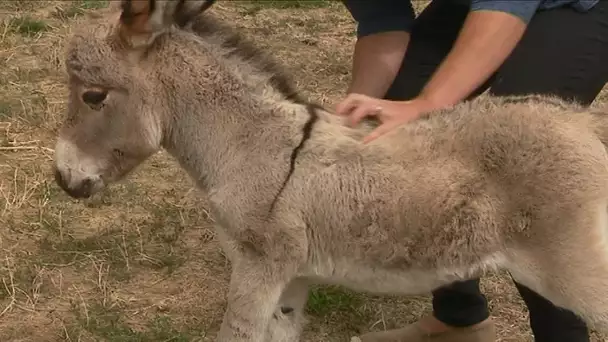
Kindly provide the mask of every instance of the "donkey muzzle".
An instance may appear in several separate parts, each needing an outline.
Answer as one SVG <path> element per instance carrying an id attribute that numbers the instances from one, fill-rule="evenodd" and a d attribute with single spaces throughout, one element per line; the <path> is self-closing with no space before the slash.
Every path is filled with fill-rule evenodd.
<path id="1" fill-rule="evenodd" d="M 59 168 L 55 168 L 54 176 L 56 182 L 62 190 L 66 192 L 70 196 L 77 199 L 82 199 L 89 198 L 95 191 L 95 190 L 101 186 L 102 180 L 98 177 L 79 177 L 69 169 L 61 170 Z"/>

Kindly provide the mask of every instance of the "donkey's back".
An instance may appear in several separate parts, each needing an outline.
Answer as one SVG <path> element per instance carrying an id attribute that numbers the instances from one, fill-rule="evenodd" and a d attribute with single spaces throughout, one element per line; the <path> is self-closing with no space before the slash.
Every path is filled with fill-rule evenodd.
<path id="1" fill-rule="evenodd" d="M 292 211 L 302 210 L 308 231 L 308 275 L 361 290 L 384 293 L 423 293 L 456 280 L 469 279 L 490 270 L 507 269 L 519 281 L 555 302 L 597 322 L 605 324 L 608 302 L 597 301 L 596 294 L 608 292 L 608 262 L 606 246 L 606 209 L 608 202 L 608 160 L 602 138 L 597 136 L 597 116 L 575 105 L 547 97 L 499 98 L 484 96 L 400 128 L 368 146 L 344 143 L 341 150 L 318 148 L 335 154 L 333 161 L 320 169 L 317 159 L 332 160 L 312 153 L 301 157 L 314 166 L 309 169 L 302 163 L 285 195 L 284 208 Z M 313 135 L 310 150 L 315 149 L 315 139 Z M 320 140 L 324 141 L 322 132 L 317 132 Z"/>

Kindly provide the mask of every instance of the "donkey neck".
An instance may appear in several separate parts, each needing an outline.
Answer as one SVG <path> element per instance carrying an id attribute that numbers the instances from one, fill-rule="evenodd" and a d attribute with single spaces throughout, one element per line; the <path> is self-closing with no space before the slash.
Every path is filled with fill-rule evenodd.
<path id="1" fill-rule="evenodd" d="M 224 187 L 229 183 L 235 184 L 240 177 L 250 182 L 251 178 L 241 177 L 247 170 L 266 168 L 270 174 L 275 173 L 276 179 L 282 179 L 289 166 L 289 155 L 302 139 L 302 129 L 309 118 L 305 105 L 263 94 L 265 85 L 261 83 L 255 91 L 246 85 L 232 84 L 230 90 L 222 89 L 221 85 L 230 84 L 231 73 L 217 68 L 217 73 L 210 82 L 187 82 L 187 74 L 181 74 L 180 83 L 174 84 L 177 89 L 171 90 L 181 96 L 173 96 L 172 115 L 168 123 L 163 144 L 166 150 L 176 158 L 204 190 L 208 190 Z M 188 84 L 187 89 L 178 84 Z"/>
<path id="2" fill-rule="evenodd" d="M 302 141 L 304 128 L 311 125 L 308 104 L 297 96 L 296 90 L 290 89 L 288 80 L 256 53 L 249 51 L 243 56 L 243 51 L 225 42 L 227 36 L 220 34 L 207 34 L 204 39 L 196 39 L 191 43 L 180 42 L 180 38 L 193 40 L 187 33 L 172 38 L 172 44 L 180 44 L 180 49 L 173 48 L 171 61 L 164 63 L 162 70 L 172 70 L 162 82 L 165 86 L 165 96 L 173 102 L 164 146 L 190 174 L 204 191 L 228 194 L 232 191 L 242 191 L 246 189 L 266 189 L 274 194 L 279 191 L 289 172 L 294 151 Z M 263 202 L 270 197 L 258 195 Z"/>
<path id="3" fill-rule="evenodd" d="M 296 132 L 305 124 L 306 118 L 301 115 L 294 115 L 293 119 L 276 120 L 267 111 L 258 113 L 263 117 L 271 117 L 264 120 L 254 120 L 254 116 L 236 115 L 222 108 L 216 108 L 210 112 L 199 115 L 191 113 L 175 119 L 166 148 L 195 181 L 200 189 L 207 195 L 212 213 L 218 223 L 229 229 L 241 229 L 254 222 L 265 222 L 272 210 L 288 174 L 290 165 L 290 155 L 299 142 L 301 135 Z M 292 105 L 298 108 L 302 105 Z"/>

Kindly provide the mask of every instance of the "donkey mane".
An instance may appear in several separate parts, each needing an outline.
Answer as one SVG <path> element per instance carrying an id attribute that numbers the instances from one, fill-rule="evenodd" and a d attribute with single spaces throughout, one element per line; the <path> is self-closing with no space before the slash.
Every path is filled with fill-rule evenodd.
<path id="1" fill-rule="evenodd" d="M 221 46 L 231 51 L 223 57 L 229 58 L 233 56 L 237 56 L 243 61 L 253 66 L 263 73 L 269 76 L 269 82 L 277 91 L 287 99 L 295 103 L 306 105 L 312 103 L 301 94 L 295 87 L 291 78 L 282 65 L 269 55 L 264 52 L 247 39 L 240 33 L 211 15 L 207 13 L 203 13 L 196 18 L 191 24 L 191 30 L 203 39 L 213 36 L 219 37 L 222 41 Z"/>
<path id="2" fill-rule="evenodd" d="M 214 36 L 220 38 L 222 47 L 230 51 L 222 57 L 229 58 L 236 55 L 243 63 L 247 63 L 269 77 L 269 82 L 277 92 L 287 100 L 305 106 L 310 117 L 302 127 L 302 137 L 298 145 L 291 151 L 289 170 L 279 190 L 270 205 L 269 214 L 271 214 L 279 198 L 295 170 L 295 164 L 301 150 L 310 137 L 315 124 L 319 118 L 317 110 L 324 110 L 323 106 L 309 100 L 301 94 L 294 85 L 290 76 L 281 64 L 260 49 L 233 28 L 221 22 L 208 13 L 202 13 L 190 23 L 190 30 L 203 39 Z M 183 24 L 179 28 L 185 28 Z"/>

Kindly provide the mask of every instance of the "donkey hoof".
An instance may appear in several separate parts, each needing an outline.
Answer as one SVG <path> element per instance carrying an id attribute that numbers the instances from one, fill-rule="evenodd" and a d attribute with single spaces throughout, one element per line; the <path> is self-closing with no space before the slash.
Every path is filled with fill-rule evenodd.
<path id="1" fill-rule="evenodd" d="M 362 342 L 360 338 L 358 337 L 351 337 L 350 342 Z"/>

